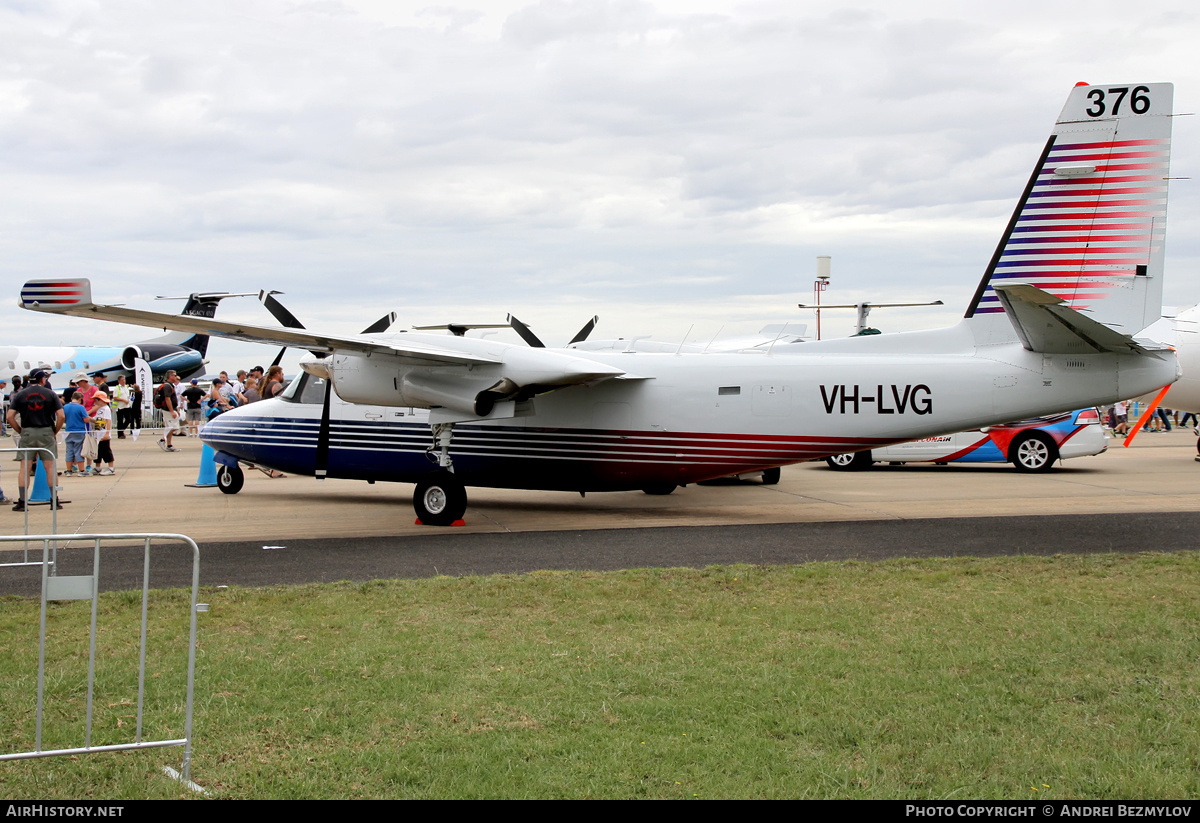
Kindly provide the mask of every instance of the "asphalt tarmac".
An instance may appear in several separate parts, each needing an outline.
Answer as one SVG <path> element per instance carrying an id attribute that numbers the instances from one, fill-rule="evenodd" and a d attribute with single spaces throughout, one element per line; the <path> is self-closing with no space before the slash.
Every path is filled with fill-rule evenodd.
<path id="1" fill-rule="evenodd" d="M 250 471 L 240 495 L 224 495 L 214 488 L 189 488 L 198 479 L 200 447 L 194 439 L 176 440 L 185 451 L 168 455 L 154 446 L 154 436 L 114 442 L 118 471 L 114 477 L 61 478 L 62 497 L 70 501 L 58 515 L 59 534 L 165 532 L 188 534 L 200 544 L 202 584 L 252 586 L 423 576 L 749 563 L 768 564 L 853 559 L 1194 550 L 1200 521 L 1200 466 L 1190 430 L 1140 435 L 1129 450 L 1114 440 L 1107 454 L 1065 462 L 1047 474 L 1024 475 L 1005 465 L 895 466 L 862 473 L 834 473 L 819 463 L 787 467 L 777 487 L 751 482 L 689 487 L 664 498 L 633 492 L 580 496 L 563 493 L 472 489 L 465 527 L 443 529 L 414 525 L 410 486 L 294 477 L 275 479 Z M 104 590 L 140 588 L 142 548 L 105 543 L 100 582 Z M 188 585 L 191 559 L 176 543 L 152 549 L 151 586 Z M 36 595 L 41 581 L 37 569 L 0 567 L 0 594 Z M 76 542 L 61 544 L 59 575 L 88 572 L 92 547 Z M 48 533 L 50 514 L 44 505 L 29 513 L 27 534 Z M 22 534 L 26 518 L 0 508 L 4 534 Z M 0 482 L 11 497 L 16 490 L 12 470 L 0 473 Z M 20 560 L 18 550 L 0 550 L 0 563 Z"/>

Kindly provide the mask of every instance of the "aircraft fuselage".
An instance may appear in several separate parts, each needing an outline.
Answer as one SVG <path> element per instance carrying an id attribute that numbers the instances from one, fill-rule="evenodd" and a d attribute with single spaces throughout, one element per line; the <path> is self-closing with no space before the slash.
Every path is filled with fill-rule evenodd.
<path id="1" fill-rule="evenodd" d="M 1116 400 L 1163 386 L 1178 377 L 1178 363 L 1169 351 L 1156 358 L 1102 354 L 1047 355 L 1027 351 L 1018 344 L 978 345 L 963 326 L 948 330 L 802 345 L 780 353 L 690 354 L 576 353 L 601 364 L 618 367 L 631 377 L 560 389 L 513 405 L 511 417 L 457 422 L 450 451 L 456 477 L 466 486 L 597 491 L 677 485 Z M 440 412 L 399 405 L 401 394 L 388 406 L 379 397 L 347 396 L 339 377 L 354 373 L 367 358 L 338 357 L 332 367 L 337 397 L 331 405 L 329 476 L 414 483 L 438 468 L 425 454 L 432 444 L 429 424 Z M 253 404 L 218 417 L 203 430 L 204 440 L 227 454 L 292 473 L 313 473 L 320 402 L 301 402 L 295 397 Z M 408 370 L 387 381 L 378 381 L 379 361 L 373 362 L 371 387 L 402 385 Z M 956 341 L 960 354 L 920 353 Z"/>

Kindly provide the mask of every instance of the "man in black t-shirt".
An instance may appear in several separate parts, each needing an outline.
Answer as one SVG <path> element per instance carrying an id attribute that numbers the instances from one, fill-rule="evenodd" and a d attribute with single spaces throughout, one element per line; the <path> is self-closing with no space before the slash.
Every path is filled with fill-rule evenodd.
<path id="1" fill-rule="evenodd" d="M 30 376 L 30 385 L 11 397 L 8 412 L 8 422 L 20 437 L 19 445 L 23 448 L 42 448 L 51 452 L 56 462 L 58 457 L 57 434 L 65 425 L 65 416 L 61 400 L 55 392 L 44 385 L 48 375 L 43 369 L 35 369 Z M 35 472 L 36 462 L 29 453 L 18 453 L 17 458 L 22 464 L 18 475 L 19 499 L 13 507 L 14 511 L 25 511 L 27 477 Z M 44 454 L 39 456 L 45 469 L 47 483 L 52 493 L 57 480 L 55 466 Z"/>
<path id="2" fill-rule="evenodd" d="M 181 396 L 186 402 L 186 418 L 190 436 L 197 436 L 201 422 L 202 412 L 201 404 L 206 394 L 198 385 L 198 379 L 193 378 L 189 386 L 183 391 Z"/>

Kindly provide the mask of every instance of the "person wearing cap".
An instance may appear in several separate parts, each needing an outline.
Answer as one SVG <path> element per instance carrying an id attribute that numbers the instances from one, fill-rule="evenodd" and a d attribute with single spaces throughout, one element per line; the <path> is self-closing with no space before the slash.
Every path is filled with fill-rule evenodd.
<path id="1" fill-rule="evenodd" d="M 244 404 L 244 398 L 241 394 L 241 390 L 236 382 L 229 378 L 227 372 L 223 371 L 219 375 L 220 383 L 220 393 L 224 401 L 223 410 L 227 410 L 234 407 Z"/>
<path id="2" fill-rule="evenodd" d="M 67 386 L 60 393 L 64 406 L 70 403 L 72 395 L 79 390 L 77 387 L 77 383 L 78 375 L 67 377 Z"/>
<path id="3" fill-rule="evenodd" d="M 95 404 L 93 410 L 87 419 L 93 427 L 97 441 L 97 454 L 94 460 L 94 468 L 91 475 L 103 475 L 110 476 L 115 474 L 114 465 L 114 458 L 111 446 L 112 414 L 108 394 L 98 390 L 94 398 Z M 102 462 L 108 463 L 107 468 L 101 470 Z"/>
<path id="4" fill-rule="evenodd" d="M 95 391 L 93 394 L 93 401 L 89 408 L 94 408 L 95 400 L 95 395 L 102 392 L 106 397 L 111 398 L 111 391 L 108 386 L 105 375 L 98 374 L 93 377 Z M 107 402 L 109 402 L 111 409 L 111 399 Z"/>
<path id="5" fill-rule="evenodd" d="M 93 403 L 93 399 L 96 391 L 95 387 L 91 385 L 87 374 L 83 372 L 79 372 L 70 379 L 71 387 L 64 392 L 64 398 L 65 402 L 70 402 L 70 395 L 75 391 L 79 391 L 83 396 L 83 404 L 86 409 L 90 409 Z"/>
<path id="6" fill-rule="evenodd" d="M 96 376 L 91 378 L 93 383 L 96 385 L 96 391 L 102 391 L 109 397 L 113 397 L 113 392 L 108 389 L 108 378 L 103 376 L 103 374 L 96 374 Z"/>
<path id="7" fill-rule="evenodd" d="M 53 455 L 54 464 L 43 455 L 39 455 L 45 470 L 48 491 L 53 491 L 52 485 L 57 479 L 54 465 L 58 458 L 57 434 L 66 423 L 61 400 L 55 392 L 44 385 L 48 374 L 43 369 L 35 369 L 30 375 L 30 385 L 12 397 L 7 415 L 9 424 L 21 438 L 21 448 L 44 448 Z M 26 507 L 26 489 L 28 476 L 35 474 L 36 460 L 32 459 L 29 452 L 18 452 L 16 458 L 22 465 L 18 476 L 19 498 L 13 507 L 13 511 L 24 511 Z"/>

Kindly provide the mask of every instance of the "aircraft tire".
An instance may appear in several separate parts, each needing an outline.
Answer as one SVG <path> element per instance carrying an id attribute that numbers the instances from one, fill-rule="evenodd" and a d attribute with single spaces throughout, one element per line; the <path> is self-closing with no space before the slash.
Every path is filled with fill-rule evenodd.
<path id="1" fill-rule="evenodd" d="M 835 455 L 825 458 L 827 465 L 832 469 L 838 471 L 860 471 L 870 469 L 874 462 L 870 450 L 858 452 Z"/>
<path id="2" fill-rule="evenodd" d="M 765 485 L 775 485 L 779 483 L 781 476 L 781 469 L 778 467 L 763 470 L 762 477 L 762 483 Z"/>
<path id="3" fill-rule="evenodd" d="M 467 506 L 467 497 L 465 487 L 450 472 L 439 472 L 417 483 L 414 491 L 413 504 L 417 517 L 423 524 L 437 526 L 449 526 L 463 517 Z"/>
<path id="4" fill-rule="evenodd" d="M 1058 458 L 1058 450 L 1052 439 L 1043 434 L 1036 432 L 1027 432 L 1014 439 L 1010 447 L 1010 459 L 1018 471 L 1027 472 L 1045 472 L 1051 470 Z"/>
<path id="5" fill-rule="evenodd" d="M 643 488 L 643 492 L 648 495 L 658 496 L 671 495 L 676 489 L 678 485 L 667 483 L 660 483 L 651 485 Z"/>
<path id="6" fill-rule="evenodd" d="M 230 466 L 220 465 L 217 471 L 217 485 L 221 492 L 228 494 L 237 494 L 243 488 L 244 482 L 244 474 L 240 466 Z"/>

